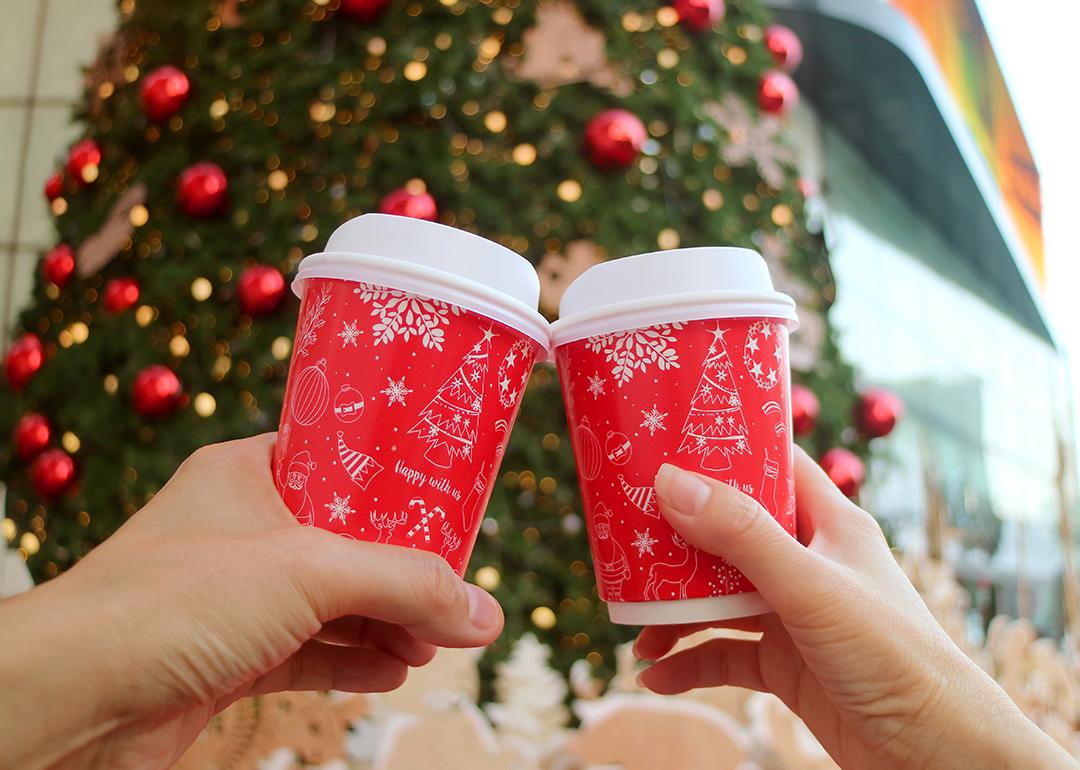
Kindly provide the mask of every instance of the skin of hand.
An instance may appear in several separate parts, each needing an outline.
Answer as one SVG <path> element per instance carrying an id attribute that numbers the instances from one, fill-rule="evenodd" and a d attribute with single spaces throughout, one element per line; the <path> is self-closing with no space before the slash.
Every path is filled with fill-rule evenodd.
<path id="1" fill-rule="evenodd" d="M 1076 768 L 1075 761 L 1021 713 L 1000 687 L 949 639 L 898 566 L 876 521 L 842 495 L 819 467 L 798 449 L 795 467 L 800 545 L 756 501 L 724 483 L 668 465 L 662 466 L 655 481 L 663 515 L 686 540 L 703 550 L 726 558 L 752 581 L 775 614 L 711 624 L 646 627 L 634 646 L 639 656 L 654 663 L 640 675 L 639 683 L 660 694 L 676 694 L 698 687 L 732 685 L 775 694 L 802 719 L 841 768 L 851 769 Z M 716 639 L 670 654 L 679 638 L 707 627 L 725 627 L 760 633 L 760 639 Z"/>
<path id="2" fill-rule="evenodd" d="M 203 448 L 189 458 L 160 492 L 110 538 L 64 575 L 0 606 L 0 766 L 24 769 L 52 767 L 145 770 L 170 767 L 212 716 L 240 697 L 284 690 L 388 691 L 402 685 L 409 667 L 429 662 L 437 646 L 472 647 L 490 644 L 502 630 L 502 611 L 491 595 L 461 580 L 441 557 L 415 550 L 353 541 L 330 532 L 298 525 L 275 492 L 270 471 L 274 434 Z"/>

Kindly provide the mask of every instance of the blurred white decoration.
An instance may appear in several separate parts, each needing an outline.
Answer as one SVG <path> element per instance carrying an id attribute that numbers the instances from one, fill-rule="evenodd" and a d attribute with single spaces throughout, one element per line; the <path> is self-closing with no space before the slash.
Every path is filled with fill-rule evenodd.
<path id="1" fill-rule="evenodd" d="M 569 714 L 564 702 L 568 692 L 567 685 L 561 675 L 549 666 L 551 650 L 529 632 L 515 642 L 508 659 L 496 666 L 495 692 L 497 701 L 487 706 L 487 713 L 498 732 L 500 740 L 504 746 L 536 767 L 562 743 Z"/>
<path id="2" fill-rule="evenodd" d="M 777 698 L 771 694 L 753 693 L 748 700 L 746 710 L 751 721 L 751 735 L 757 748 L 759 763 L 768 770 L 840 770 L 799 717 L 794 714 Z"/>
<path id="3" fill-rule="evenodd" d="M 574 662 L 571 666 L 569 677 L 570 686 L 573 693 L 579 699 L 589 700 L 597 698 L 601 695 L 603 688 L 602 682 L 594 676 L 592 666 L 587 659 L 581 659 Z"/>

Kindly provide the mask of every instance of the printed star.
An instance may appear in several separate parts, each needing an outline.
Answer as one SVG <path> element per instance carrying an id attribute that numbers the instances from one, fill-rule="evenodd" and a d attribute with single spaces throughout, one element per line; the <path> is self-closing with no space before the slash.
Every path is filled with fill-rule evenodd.
<path id="1" fill-rule="evenodd" d="M 505 376 L 499 383 L 500 391 L 505 392 L 508 390 L 511 383 L 509 379 Z"/>
<path id="2" fill-rule="evenodd" d="M 764 375 L 760 362 L 755 362 L 753 366 L 750 371 L 752 375 L 756 377 L 760 377 Z"/>
<path id="3" fill-rule="evenodd" d="M 517 357 L 517 351 L 512 351 L 505 357 L 505 364 L 507 368 L 512 367 L 516 365 Z"/>
<path id="4" fill-rule="evenodd" d="M 431 425 L 428 431 L 429 437 L 434 437 L 438 435 L 439 431 L 438 427 L 434 425 Z"/>
<path id="5" fill-rule="evenodd" d="M 605 388 L 606 380 L 597 374 L 588 377 L 589 384 L 587 389 L 589 393 L 593 395 L 595 399 L 602 395 L 606 394 Z"/>
<path id="6" fill-rule="evenodd" d="M 342 348 L 348 345 L 357 346 L 357 339 L 363 332 L 358 330 L 356 321 L 342 323 L 342 328 L 338 335 L 341 339 Z"/>
<path id="7" fill-rule="evenodd" d="M 496 336 L 491 327 L 484 331 L 483 336 L 483 342 L 490 342 L 494 336 Z"/>
<path id="8" fill-rule="evenodd" d="M 773 351 L 773 355 L 777 362 L 779 362 L 782 356 L 782 353 L 778 345 Z"/>
<path id="9" fill-rule="evenodd" d="M 726 330 L 720 328 L 719 324 L 715 329 L 710 332 L 714 337 L 716 343 L 723 343 L 723 335 L 725 334 Z"/>
<path id="10" fill-rule="evenodd" d="M 330 513 L 330 521 L 340 521 L 346 525 L 348 514 L 357 512 L 349 505 L 351 496 L 347 495 L 342 498 L 334 491 L 332 502 L 324 504 L 324 508 L 328 509 Z"/>
<path id="11" fill-rule="evenodd" d="M 635 530 L 636 537 L 632 542 L 632 546 L 638 550 L 639 557 L 643 557 L 646 552 L 650 555 L 654 555 L 653 546 L 660 541 L 651 536 L 648 528 L 643 532 Z"/>
<path id="12" fill-rule="evenodd" d="M 400 403 L 404 407 L 406 403 L 406 397 L 414 391 L 405 386 L 405 378 L 403 377 L 397 381 L 387 378 L 388 382 L 387 387 L 379 392 L 388 398 L 387 406 L 392 406 L 396 403 Z"/>
<path id="13" fill-rule="evenodd" d="M 761 333 L 765 338 L 769 338 L 772 333 L 772 329 L 771 325 L 766 323 L 763 328 Z"/>
<path id="14" fill-rule="evenodd" d="M 746 350 L 753 352 L 757 352 L 759 348 L 758 343 L 756 338 L 751 336 L 748 339 L 746 343 Z"/>
<path id="15" fill-rule="evenodd" d="M 640 426 L 649 430 L 650 436 L 654 436 L 657 430 L 667 430 L 663 423 L 664 418 L 666 418 L 668 413 L 660 413 L 655 403 L 650 411 L 640 410 L 644 419 Z"/>
<path id="16" fill-rule="evenodd" d="M 460 414 L 454 414 L 453 421 L 453 422 L 457 424 L 461 422 L 461 418 L 462 419 Z"/>

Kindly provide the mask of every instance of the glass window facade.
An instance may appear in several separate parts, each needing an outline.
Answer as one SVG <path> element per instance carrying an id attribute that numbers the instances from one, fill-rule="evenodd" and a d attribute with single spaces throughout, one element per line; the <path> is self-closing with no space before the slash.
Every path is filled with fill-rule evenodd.
<path id="1" fill-rule="evenodd" d="M 816 129 L 814 162 L 825 176 L 830 243 L 839 296 L 831 317 L 839 331 L 841 348 L 860 373 L 861 384 L 886 386 L 904 398 L 908 413 L 892 436 L 878 441 L 864 504 L 875 513 L 897 546 L 926 548 L 927 510 L 939 500 L 946 510 L 945 554 L 972 590 L 976 609 L 987 617 L 997 613 L 1029 615 L 1043 633 L 1055 633 L 1061 629 L 1061 510 L 1058 441 L 1072 424 L 1069 382 L 1061 358 L 1051 343 L 1019 326 L 1006 311 L 984 300 L 978 274 L 965 273 L 946 245 L 842 139 L 822 128 Z"/>

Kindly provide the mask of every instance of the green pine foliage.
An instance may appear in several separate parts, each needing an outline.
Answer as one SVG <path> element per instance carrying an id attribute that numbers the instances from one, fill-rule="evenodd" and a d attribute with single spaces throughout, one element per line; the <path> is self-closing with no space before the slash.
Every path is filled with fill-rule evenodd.
<path id="1" fill-rule="evenodd" d="M 20 414 L 41 410 L 60 434 L 77 435 L 78 486 L 59 500 L 39 499 L 9 440 L 0 444 L 0 476 L 9 486 L 5 513 L 14 523 L 16 545 L 27 531 L 41 542 L 28 561 L 39 580 L 68 568 L 152 497 L 185 456 L 201 445 L 276 428 L 287 366 L 273 351 L 275 339 L 292 336 L 297 303 L 291 298 L 271 317 L 251 319 L 237 305 L 234 285 L 244 267 L 263 262 L 290 273 L 303 255 L 318 251 L 334 228 L 349 217 L 377 209 L 384 194 L 418 178 L 437 200 L 442 220 L 507 244 L 534 260 L 585 238 L 613 256 L 656 249 L 660 232 L 673 229 L 683 246 L 726 244 L 756 247 L 765 233 L 778 236 L 792 272 L 810 285 L 819 309 L 827 309 L 833 288 L 821 239 L 806 232 L 793 168 L 779 189 L 766 185 L 755 166 L 729 167 L 720 160 L 727 135 L 702 106 L 734 91 L 755 111 L 758 77 L 773 65 L 760 37 L 767 19 L 757 0 L 730 0 L 724 22 L 713 31 L 689 33 L 655 0 L 574 0 L 590 27 L 605 34 L 607 57 L 631 88 L 621 95 L 584 81 L 545 88 L 510 72 L 529 53 L 523 39 L 544 4 L 515 0 L 395 1 L 374 23 L 358 23 L 336 10 L 337 0 L 242 0 L 221 19 L 221 3 L 124 1 L 116 37 L 95 68 L 76 119 L 104 150 L 98 180 L 83 188 L 65 187 L 66 212 L 56 216 L 57 240 L 78 246 L 100 229 L 120 195 L 137 183 L 145 184 L 149 216 L 102 271 L 56 290 L 39 278 L 18 330 L 40 334 L 50 354 L 42 371 L 20 392 L 7 390 L 0 401 L 0 434 L 9 435 Z M 585 655 L 602 668 L 611 666 L 613 645 L 630 637 L 628 630 L 609 624 L 596 595 L 564 415 L 553 370 L 542 365 L 533 376 L 472 561 L 473 569 L 493 565 L 502 579 L 495 592 L 507 612 L 507 632 L 487 660 L 504 655 L 513 639 L 532 630 L 555 649 L 554 664 L 563 669 Z M 634 112 L 650 130 L 647 149 L 632 168 L 614 173 L 596 169 L 580 149 L 588 119 L 613 106 Z M 816 454 L 839 442 L 850 416 L 853 377 L 829 338 L 819 369 L 800 378 L 823 398 L 823 417 L 808 445 Z M 189 397 L 208 392 L 217 401 L 213 416 L 200 417 L 189 403 L 165 419 L 142 418 L 132 410 L 129 394 L 135 372 L 157 362 L 175 369 Z M 225 215 L 208 219 L 187 218 L 175 205 L 176 182 L 184 167 L 203 160 L 216 162 L 228 176 L 230 205 Z M 139 103 L 140 78 L 167 63 L 184 69 L 193 91 L 178 115 L 158 125 L 146 119 Z M 99 295 L 107 279 L 133 275 L 141 284 L 140 312 L 104 313 Z M 539 629 L 532 620 L 537 606 L 555 610 L 555 627 Z M 581 183 L 579 200 L 561 200 L 556 189 L 564 179 Z M 537 150 L 532 164 L 514 162 L 513 149 L 525 143 Z M 199 301 L 190 288 L 199 277 L 211 281 L 212 295 Z M 778 204 L 794 213 L 793 223 L 779 228 L 772 218 Z M 90 332 L 80 344 L 63 335 L 77 321 Z M 506 115 L 501 131 L 484 122 L 494 110 Z"/>

